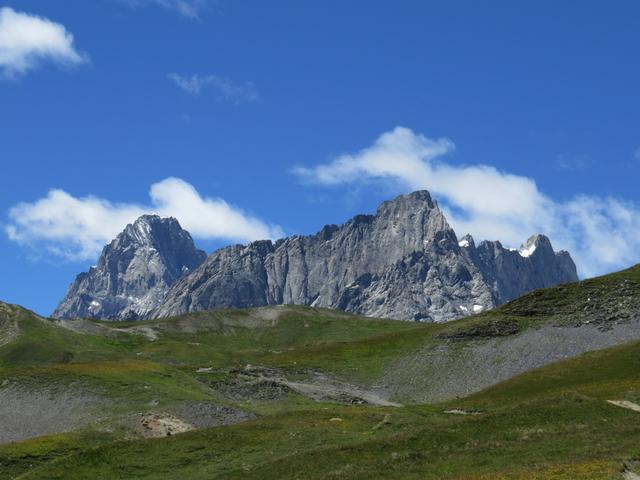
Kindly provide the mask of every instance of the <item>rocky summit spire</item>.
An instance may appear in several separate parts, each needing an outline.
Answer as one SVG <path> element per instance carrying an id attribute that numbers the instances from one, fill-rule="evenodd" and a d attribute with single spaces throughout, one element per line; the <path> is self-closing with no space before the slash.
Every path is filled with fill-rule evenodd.
<path id="1" fill-rule="evenodd" d="M 165 294 L 178 278 L 198 267 L 206 257 L 205 253 L 196 249 L 189 233 L 181 227 L 175 218 L 163 218 L 156 215 L 144 215 L 128 226 L 108 245 L 104 249 L 95 267 L 77 277 L 53 314 L 57 318 L 87 317 L 106 319 L 135 319 L 144 317 L 163 300 Z"/>

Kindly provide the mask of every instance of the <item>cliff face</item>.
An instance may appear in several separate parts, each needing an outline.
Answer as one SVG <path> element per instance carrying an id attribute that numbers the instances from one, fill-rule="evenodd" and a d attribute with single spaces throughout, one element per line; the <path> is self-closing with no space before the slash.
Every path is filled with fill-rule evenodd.
<path id="1" fill-rule="evenodd" d="M 555 253 L 549 240 L 545 235 L 533 235 L 517 250 L 504 249 L 499 242 L 484 241 L 478 247 L 476 253 L 478 259 L 477 263 L 482 270 L 487 282 L 494 286 L 496 302 L 503 303 L 516 298 L 527 292 L 540 288 L 544 288 L 578 279 L 575 265 L 569 253 L 564 251 Z"/>
<path id="2" fill-rule="evenodd" d="M 328 225 L 315 235 L 290 237 L 276 242 L 262 241 L 243 246 L 228 247 L 215 252 L 196 270 L 176 282 L 159 305 L 148 316 L 168 316 L 212 308 L 260 306 L 274 304 L 299 304 L 340 309 L 360 314 L 407 320 L 444 321 L 490 308 L 535 289 L 577 280 L 576 268 L 567 252 L 555 253 L 546 237 L 539 235 L 532 237 L 518 252 L 505 249 L 497 242 L 483 242 L 477 248 L 469 235 L 459 241 L 436 203 L 426 191 L 419 191 L 382 203 L 375 215 L 358 215 L 342 226 Z"/>
<path id="3" fill-rule="evenodd" d="M 541 235 L 532 236 L 519 250 L 504 249 L 499 242 L 482 242 L 477 248 L 471 236 L 458 239 L 437 204 L 426 191 L 418 191 L 381 204 L 375 215 L 358 215 L 342 226 L 328 225 L 315 235 L 289 237 L 276 242 L 262 241 L 220 249 L 209 256 L 196 249 L 190 235 L 174 220 L 145 215 L 126 228 L 103 252 L 95 268 L 79 275 L 54 313 L 56 318 L 87 317 L 118 320 L 162 317 L 215 308 L 294 304 L 333 308 L 366 315 L 406 320 L 445 321 L 491 308 L 535 289 L 577 280 L 576 268 L 568 252 L 555 253 L 549 240 Z"/>
<path id="4" fill-rule="evenodd" d="M 151 310 L 159 306 L 169 288 L 179 278 L 198 267 L 206 258 L 206 254 L 196 249 L 189 233 L 181 228 L 175 218 L 163 218 L 153 215 L 145 215 L 126 227 L 103 251 L 98 263 L 87 272 L 81 273 L 71 285 L 66 295 L 52 315 L 57 318 L 85 317 L 116 320 L 146 318 Z"/>

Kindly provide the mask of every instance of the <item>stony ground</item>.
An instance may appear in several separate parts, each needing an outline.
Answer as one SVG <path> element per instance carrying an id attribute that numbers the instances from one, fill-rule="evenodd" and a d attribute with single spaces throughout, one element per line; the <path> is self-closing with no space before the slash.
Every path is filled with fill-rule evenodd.
<path id="1" fill-rule="evenodd" d="M 77 386 L 56 386 L 33 389 L 8 383 L 0 388 L 0 443 L 12 442 L 47 434 L 71 431 L 99 421 L 104 415 L 104 409 L 108 407 L 108 400 Z"/>
<path id="2" fill-rule="evenodd" d="M 380 381 L 399 401 L 407 400 L 414 403 L 437 402 L 466 396 L 524 372 L 561 360 L 575 357 L 583 353 L 601 349 L 627 342 L 640 339 L 640 317 L 609 325 L 604 329 L 599 325 L 559 326 L 548 325 L 529 329 L 517 334 L 492 338 L 479 338 L 461 342 L 453 340 L 437 344 L 428 344 L 417 351 L 399 358 L 388 366 Z"/>

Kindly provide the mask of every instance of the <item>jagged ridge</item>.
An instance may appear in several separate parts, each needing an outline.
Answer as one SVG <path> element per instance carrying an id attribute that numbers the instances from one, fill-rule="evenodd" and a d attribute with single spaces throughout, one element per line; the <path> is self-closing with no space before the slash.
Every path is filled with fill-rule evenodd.
<path id="1" fill-rule="evenodd" d="M 365 315 L 406 320 L 445 321 L 488 309 L 535 289 L 577 280 L 575 265 L 567 252 L 555 253 L 548 238 L 537 234 L 517 251 L 506 249 L 498 242 L 482 242 L 477 248 L 469 234 L 459 240 L 435 201 L 427 191 L 418 191 L 381 204 L 375 215 L 358 215 L 341 226 L 328 225 L 315 235 L 290 237 L 273 242 L 267 240 L 223 248 L 213 253 L 204 262 L 205 254 L 195 249 L 190 235 L 174 220 L 145 215 L 129 226 L 103 251 L 97 266 L 79 275 L 53 315 L 57 318 L 84 317 L 108 319 L 136 319 L 171 316 L 194 311 L 231 307 L 253 307 L 280 304 L 295 304 L 334 308 Z"/>
<path id="2" fill-rule="evenodd" d="M 532 290 L 577 280 L 576 268 L 568 252 L 555 253 L 547 237 L 535 235 L 517 252 L 503 248 L 499 242 L 483 242 L 476 248 L 470 235 L 459 241 L 436 203 L 427 191 L 419 191 L 382 203 L 375 215 L 358 215 L 342 226 L 328 225 L 315 235 L 290 237 L 276 242 L 262 241 L 224 248 L 215 252 L 195 271 L 175 283 L 160 306 L 149 314 L 153 317 L 170 316 L 200 310 L 229 307 L 252 307 L 276 304 L 298 304 L 341 309 L 354 313 L 405 320 L 444 321 L 491 308 Z"/>

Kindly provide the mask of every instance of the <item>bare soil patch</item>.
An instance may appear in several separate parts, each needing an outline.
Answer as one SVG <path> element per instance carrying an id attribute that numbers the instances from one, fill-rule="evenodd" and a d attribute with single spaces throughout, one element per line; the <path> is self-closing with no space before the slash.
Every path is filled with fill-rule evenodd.
<path id="1" fill-rule="evenodd" d="M 172 415 L 165 413 L 147 413 L 140 415 L 136 424 L 134 430 L 144 438 L 158 438 L 165 437 L 194 430 L 194 426 Z"/>

